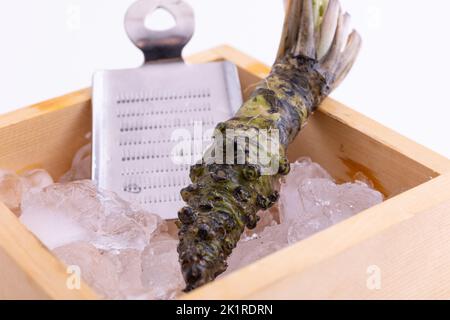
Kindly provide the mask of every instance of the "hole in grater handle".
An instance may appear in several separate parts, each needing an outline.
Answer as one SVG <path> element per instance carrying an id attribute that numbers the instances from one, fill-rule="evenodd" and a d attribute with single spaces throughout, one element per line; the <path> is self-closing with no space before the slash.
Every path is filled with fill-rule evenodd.
<path id="1" fill-rule="evenodd" d="M 193 35 L 195 27 L 194 13 L 191 7 L 186 3 L 180 0 L 139 0 L 129 8 L 125 17 L 125 29 L 131 41 L 144 53 L 145 63 L 157 62 L 158 60 L 177 59 L 182 60 L 182 51 Z M 148 20 L 147 18 L 160 9 L 164 9 L 173 16 L 176 23 L 174 27 L 167 30 L 152 30 L 147 28 Z"/>
<path id="2" fill-rule="evenodd" d="M 156 11 L 148 15 L 147 16 L 145 20 L 145 25 L 147 29 L 157 31 L 162 31 L 169 30 L 176 26 L 176 22 L 175 19 L 171 13 L 164 9 L 160 8 L 159 7 Z"/>

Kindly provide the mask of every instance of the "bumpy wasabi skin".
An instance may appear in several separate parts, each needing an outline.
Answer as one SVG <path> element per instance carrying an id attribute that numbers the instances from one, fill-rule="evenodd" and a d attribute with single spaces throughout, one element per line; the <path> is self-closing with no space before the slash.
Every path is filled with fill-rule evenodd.
<path id="1" fill-rule="evenodd" d="M 344 26 L 347 25 L 348 14 L 341 14 L 339 1 L 292 0 L 287 15 L 278 57 L 269 76 L 258 85 L 249 100 L 244 104 L 233 118 L 217 126 L 216 131 L 226 137 L 229 129 L 278 131 L 279 149 L 268 156 L 276 158 L 279 164 L 277 173 L 270 175 L 263 175 L 261 166 L 257 164 L 218 164 L 207 161 L 193 166 L 190 173 L 192 184 L 181 191 L 182 198 L 188 204 L 178 212 L 179 240 L 178 252 L 182 271 L 187 286 L 185 290 L 189 291 L 213 280 L 227 268 L 226 261 L 236 246 L 245 228 L 254 229 L 258 222 L 257 211 L 268 209 L 277 202 L 279 195 L 276 189 L 276 184 L 280 177 L 289 173 L 290 166 L 286 156 L 286 149 L 306 123 L 308 118 L 343 78 L 351 67 L 357 55 L 361 41 L 356 31 L 347 37 Z M 323 49 L 322 35 L 330 33 L 334 35 L 331 42 Z M 325 52 L 325 56 L 317 57 L 318 48 Z M 224 144 L 223 140 L 215 139 L 214 144 Z M 245 154 L 252 152 L 251 147 L 247 147 Z"/>

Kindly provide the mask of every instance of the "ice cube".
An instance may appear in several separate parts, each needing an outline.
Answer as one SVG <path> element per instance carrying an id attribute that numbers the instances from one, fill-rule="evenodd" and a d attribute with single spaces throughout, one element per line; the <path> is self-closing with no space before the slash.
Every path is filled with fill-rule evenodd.
<path id="1" fill-rule="evenodd" d="M 92 181 L 79 181 L 65 184 L 54 184 L 37 193 L 26 194 L 22 202 L 22 222 L 32 231 L 50 248 L 63 245 L 75 241 L 91 241 L 97 248 L 112 250 L 133 249 L 142 250 L 148 243 L 151 237 L 156 234 L 159 229 L 167 228 L 162 220 L 158 216 L 136 209 L 113 193 L 97 189 Z"/>
<path id="2" fill-rule="evenodd" d="M 330 219 L 335 224 L 356 214 L 370 207 L 382 202 L 383 196 L 378 192 L 369 188 L 366 184 L 360 183 L 349 183 L 338 185 L 329 180 L 321 179 L 308 179 L 299 186 L 297 196 L 300 205 L 297 211 L 299 216 L 298 220 L 302 222 L 309 219 L 313 213 L 315 218 L 315 216 L 324 215 Z M 288 215 L 293 216 L 294 214 Z"/>
<path id="3" fill-rule="evenodd" d="M 168 232 L 168 225 L 158 216 L 141 210 L 122 200 L 113 193 L 100 190 L 90 181 L 79 181 L 63 184 L 54 184 L 37 193 L 25 194 L 22 205 L 24 211 L 20 220 L 67 264 L 80 266 L 83 274 L 82 278 L 97 291 L 107 298 L 172 298 L 183 283 L 179 268 L 176 247 L 177 241 Z M 146 252 L 151 252 L 160 271 L 151 276 L 150 257 L 142 250 L 147 247 L 152 239 L 152 247 Z M 142 272 L 143 265 L 141 260 L 143 254 L 146 259 L 146 278 Z M 156 283 L 152 288 L 148 287 L 153 275 L 155 281 L 163 280 L 162 284 Z M 145 286 L 142 279 L 148 279 Z M 178 274 L 178 281 L 173 279 Z"/>
<path id="4" fill-rule="evenodd" d="M 180 293 L 184 286 L 184 281 L 182 277 L 178 257 L 177 249 L 178 241 L 169 238 L 152 241 L 142 253 L 142 281 L 145 287 L 152 291 L 153 299 L 173 299 Z"/>
<path id="5" fill-rule="evenodd" d="M 142 274 L 142 263 L 141 256 L 142 252 L 140 250 L 130 249 L 123 250 L 119 250 L 103 251 L 115 264 L 119 279 L 119 288 L 120 296 L 129 299 L 136 299 L 148 294 L 149 290 L 144 287 L 141 280 Z"/>
<path id="6" fill-rule="evenodd" d="M 335 207 L 329 213 L 329 215 L 334 224 L 341 222 L 341 221 L 350 217 L 367 209 L 383 202 L 384 196 L 379 192 L 371 188 L 366 183 L 358 182 L 353 183 L 346 183 L 338 186 L 335 190 L 337 193 L 335 201 Z"/>
<path id="7" fill-rule="evenodd" d="M 296 221 L 291 224 L 288 229 L 288 234 L 287 236 L 289 245 L 302 240 L 322 230 L 323 230 L 332 225 L 332 221 L 327 217 L 323 215 L 320 215 L 307 221 L 303 222 Z"/>
<path id="8" fill-rule="evenodd" d="M 119 275 L 116 264 L 114 262 L 108 255 L 101 251 L 91 244 L 87 242 L 75 242 L 57 248 L 52 252 L 68 266 L 77 266 L 81 272 L 80 277 L 93 289 L 100 295 L 108 299 L 120 298 L 121 296 L 119 288 Z"/>
<path id="9" fill-rule="evenodd" d="M 92 155 L 91 157 L 92 149 L 92 145 L 89 143 L 78 150 L 74 157 L 70 170 L 60 177 L 59 182 L 68 182 L 89 179 L 91 178 L 91 169 Z"/>
<path id="10" fill-rule="evenodd" d="M 93 237 L 92 233 L 70 216 L 65 214 L 64 209 L 51 208 L 47 208 L 37 205 L 30 205 L 26 204 L 24 209 L 20 218 L 21 222 L 31 231 L 51 250 L 61 246 L 65 246 L 74 242 L 83 241 L 90 241 Z"/>
<path id="11" fill-rule="evenodd" d="M 28 171 L 19 176 L 19 175 L 13 172 L 5 170 L 0 170 L 0 202 L 4 203 L 4 204 L 19 217 L 21 213 L 21 206 L 22 196 L 27 193 L 37 192 L 52 184 L 53 180 L 49 173 L 41 169 Z"/>
<path id="12" fill-rule="evenodd" d="M 275 226 L 275 225 L 279 224 L 279 213 L 278 208 L 277 206 L 273 206 L 273 207 L 267 210 L 263 211 L 259 211 L 257 214 L 260 218 L 257 225 L 255 229 L 249 230 L 251 229 L 245 229 L 244 234 L 243 232 L 242 239 L 244 240 L 253 238 L 257 235 L 264 231 L 267 227 Z"/>
<path id="13" fill-rule="evenodd" d="M 290 244 L 304 239 L 332 225 L 351 217 L 364 210 L 382 202 L 383 198 L 382 194 L 377 191 L 370 188 L 367 184 L 359 182 L 339 185 L 328 179 L 317 178 L 302 180 L 301 185 L 282 186 L 282 193 L 288 189 L 293 191 L 288 198 L 285 193 L 281 205 L 281 218 L 284 224 L 289 225 L 288 238 Z"/>
<path id="14" fill-rule="evenodd" d="M 287 230 L 286 225 L 278 225 L 267 227 L 259 234 L 257 234 L 253 237 L 243 241 L 238 242 L 237 246 L 228 260 L 228 270 L 223 274 L 224 276 L 238 269 L 254 262 L 285 247 L 287 244 Z"/>
<path id="15" fill-rule="evenodd" d="M 280 209 L 280 221 L 282 222 L 287 219 L 297 219 L 298 212 L 294 209 L 299 207 L 298 194 L 298 187 L 306 180 L 315 178 L 320 179 L 332 180 L 332 178 L 321 166 L 316 163 L 313 163 L 310 158 L 302 158 L 291 164 L 291 172 L 284 178 L 282 180 L 280 191 L 279 207 Z M 294 216 L 290 218 L 290 214 L 294 214 Z"/>
<path id="16" fill-rule="evenodd" d="M 31 170 L 26 172 L 22 174 L 23 182 L 24 180 L 24 193 L 29 192 L 37 192 L 53 184 L 54 183 L 53 179 L 50 174 L 46 171 L 41 169 Z"/>
<path id="17" fill-rule="evenodd" d="M 299 159 L 295 162 L 291 164 L 291 168 L 290 172 L 284 179 L 282 185 L 286 186 L 287 185 L 300 185 L 304 180 L 309 179 L 315 179 L 313 178 L 333 180 L 333 179 L 327 171 L 318 164 L 314 162 L 308 157 L 304 157 Z"/>

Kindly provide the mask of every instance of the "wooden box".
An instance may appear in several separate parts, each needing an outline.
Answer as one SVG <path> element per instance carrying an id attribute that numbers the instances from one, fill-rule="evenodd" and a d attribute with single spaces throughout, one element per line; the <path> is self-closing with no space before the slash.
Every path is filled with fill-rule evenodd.
<path id="1" fill-rule="evenodd" d="M 373 180 L 376 186 L 388 198 L 385 202 L 297 244 L 287 248 L 182 297 L 186 299 L 297 299 L 322 298 L 326 299 L 355 298 L 450 298 L 450 194 L 450 161 L 443 157 L 405 138 L 335 101 L 327 99 L 289 150 L 291 161 L 306 154 L 322 165 L 339 181 L 347 181 L 360 170 Z M 86 89 L 1 116 L 0 121 L 0 168 L 11 169 L 19 172 L 30 168 L 45 168 L 56 178 L 69 169 L 73 155 L 86 141 L 85 135 L 91 131 L 91 90 Z M 80 290 L 69 290 L 66 285 L 68 275 L 65 268 L 19 221 L 4 205 L 0 204 L 0 299 L 96 299 L 96 294 L 84 283 Z M 244 95 L 248 97 L 254 85 L 270 71 L 268 67 L 226 45 L 190 57 L 192 63 L 227 59 L 238 65 Z"/>

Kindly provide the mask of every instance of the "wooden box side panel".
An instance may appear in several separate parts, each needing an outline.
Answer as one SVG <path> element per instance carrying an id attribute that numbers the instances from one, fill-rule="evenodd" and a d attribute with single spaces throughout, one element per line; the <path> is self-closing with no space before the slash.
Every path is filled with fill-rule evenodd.
<path id="1" fill-rule="evenodd" d="M 91 131 L 90 89 L 77 92 L 4 115 L 0 117 L 0 168 L 12 170 L 19 172 L 36 168 L 45 168 L 56 179 L 69 169 L 75 152 L 83 145 L 90 141 L 84 137 Z M 80 289 L 70 290 L 65 283 L 69 277 L 63 264 L 54 257 L 42 243 L 31 234 L 9 210 L 0 203 L 0 299 L 95 299 L 99 297 L 82 281 Z"/>
<path id="2" fill-rule="evenodd" d="M 91 115 L 90 90 L 84 90 L 76 93 L 71 94 L 20 110 L 16 112 L 0 117 L 0 168 L 12 170 L 19 172 L 26 170 L 38 168 L 46 169 L 56 179 L 69 169 L 75 152 L 82 146 L 90 142 L 86 137 L 91 131 Z"/>
<path id="3" fill-rule="evenodd" d="M 335 256 L 320 262 L 300 273 L 290 274 L 271 285 L 249 295 L 248 299 L 401 299 L 450 299 L 450 254 L 450 235 L 448 231 L 450 227 L 450 199 L 443 203 L 419 213 L 412 218 L 381 232 L 375 236 L 352 247 Z"/>
<path id="4" fill-rule="evenodd" d="M 356 173 L 361 172 L 372 181 L 376 189 L 383 193 L 385 197 L 390 198 L 430 180 L 438 176 L 438 172 L 418 162 L 393 148 L 387 146 L 381 142 L 370 137 L 360 131 L 341 122 L 321 112 L 317 112 L 290 147 L 288 155 L 292 163 L 300 157 L 306 156 L 321 164 L 338 182 L 345 182 L 352 181 Z M 337 102 L 330 99 L 324 103 L 324 108 Z M 355 117 L 360 116 L 355 113 Z"/>

